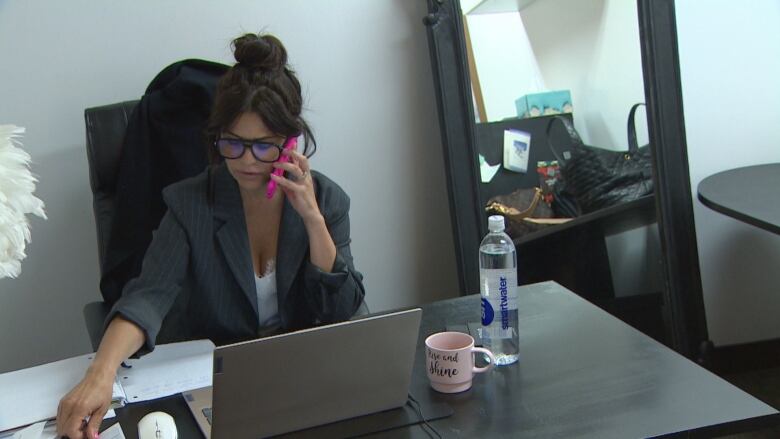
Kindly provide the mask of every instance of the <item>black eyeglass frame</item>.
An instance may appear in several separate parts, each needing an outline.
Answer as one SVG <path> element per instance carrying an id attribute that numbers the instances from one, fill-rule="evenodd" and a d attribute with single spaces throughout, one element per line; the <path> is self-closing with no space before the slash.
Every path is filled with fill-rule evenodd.
<path id="1" fill-rule="evenodd" d="M 219 156 L 225 159 L 239 159 L 245 155 L 247 149 L 249 149 L 254 158 L 259 161 L 265 163 L 275 163 L 281 158 L 283 150 L 283 144 L 279 144 L 275 142 L 268 141 L 269 138 L 247 139 L 240 137 L 229 131 L 224 132 L 234 137 L 218 137 L 213 144 L 216 149 Z M 245 149 L 238 156 L 234 157 L 225 156 L 219 146 L 219 142 L 223 140 L 237 142 L 241 143 Z M 278 148 L 278 154 L 274 160 L 266 160 L 258 157 L 253 147 L 256 144 L 262 144 L 272 146 Z"/>

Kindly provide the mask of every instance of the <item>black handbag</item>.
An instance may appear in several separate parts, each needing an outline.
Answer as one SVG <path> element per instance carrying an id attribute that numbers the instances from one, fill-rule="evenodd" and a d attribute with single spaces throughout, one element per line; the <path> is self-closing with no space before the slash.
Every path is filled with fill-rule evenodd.
<path id="1" fill-rule="evenodd" d="M 561 166 L 560 170 L 563 180 L 563 191 L 571 195 L 576 201 L 583 214 L 624 202 L 632 201 L 653 192 L 652 167 L 650 145 L 638 146 L 634 118 L 636 110 L 642 103 L 632 105 L 628 118 L 628 151 L 616 151 L 584 144 L 572 124 L 567 118 L 556 116 L 551 119 L 547 126 L 546 132 L 548 145 Z M 557 152 L 550 139 L 550 132 L 556 120 L 562 123 L 568 135 L 570 143 L 562 155 Z"/>

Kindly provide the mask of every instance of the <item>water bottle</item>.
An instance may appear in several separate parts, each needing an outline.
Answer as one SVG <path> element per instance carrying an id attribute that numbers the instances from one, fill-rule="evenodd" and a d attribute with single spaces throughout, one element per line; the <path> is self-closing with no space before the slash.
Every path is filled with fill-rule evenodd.
<path id="1" fill-rule="evenodd" d="M 479 248 L 480 286 L 482 314 L 482 334 L 483 345 L 494 353 L 497 365 L 512 364 L 518 360 L 518 314 L 517 291 L 517 268 L 516 251 L 512 240 L 504 231 L 504 216 L 495 215 L 488 218 L 488 226 L 489 232 L 482 241 Z"/>

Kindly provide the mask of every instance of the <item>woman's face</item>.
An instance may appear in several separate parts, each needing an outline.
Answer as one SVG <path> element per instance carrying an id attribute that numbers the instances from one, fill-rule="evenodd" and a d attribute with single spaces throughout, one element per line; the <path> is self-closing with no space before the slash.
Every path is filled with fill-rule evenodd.
<path id="1" fill-rule="evenodd" d="M 274 169 L 271 163 L 262 162 L 256 159 L 250 150 L 244 149 L 243 154 L 237 159 L 224 159 L 230 173 L 237 182 L 241 190 L 251 192 L 264 190 L 270 178 L 270 174 Z M 227 138 L 239 138 L 247 141 L 261 139 L 281 145 L 285 140 L 283 136 L 276 135 L 269 129 L 259 115 L 250 112 L 241 114 L 236 120 L 220 137 Z"/>

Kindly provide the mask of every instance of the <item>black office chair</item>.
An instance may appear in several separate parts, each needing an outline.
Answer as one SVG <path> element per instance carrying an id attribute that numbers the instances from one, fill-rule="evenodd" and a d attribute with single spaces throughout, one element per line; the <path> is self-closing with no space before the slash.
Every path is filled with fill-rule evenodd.
<path id="1" fill-rule="evenodd" d="M 102 276 L 111 230 L 115 201 L 118 170 L 125 133 L 129 118 L 138 101 L 128 101 L 109 105 L 85 109 L 86 145 L 91 188 L 93 195 L 93 207 L 96 226 L 99 263 Z M 83 310 L 84 317 L 92 346 L 96 351 L 102 337 L 103 324 L 111 305 L 101 301 L 87 303 Z"/>

